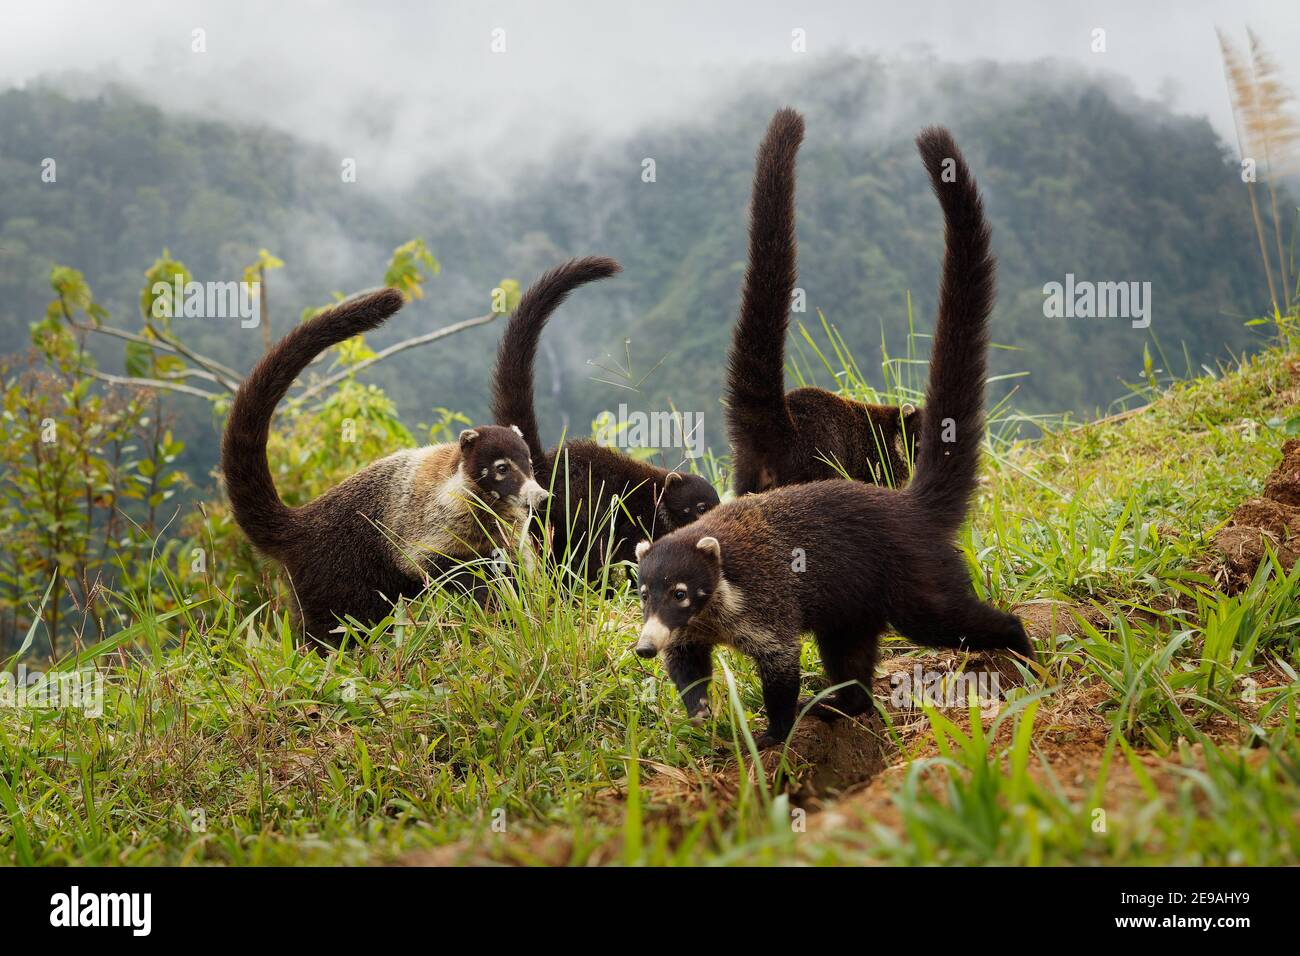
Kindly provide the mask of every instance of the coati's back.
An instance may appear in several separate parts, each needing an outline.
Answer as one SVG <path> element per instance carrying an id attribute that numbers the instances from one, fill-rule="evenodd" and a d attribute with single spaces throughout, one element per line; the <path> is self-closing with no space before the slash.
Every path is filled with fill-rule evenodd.
<path id="1" fill-rule="evenodd" d="M 787 410 L 795 426 L 795 439 L 785 455 L 773 462 L 774 480 L 761 490 L 785 485 L 843 477 L 889 487 L 901 487 L 909 477 L 921 416 L 919 409 L 860 403 L 818 388 L 806 387 L 793 390 L 786 395 Z"/>

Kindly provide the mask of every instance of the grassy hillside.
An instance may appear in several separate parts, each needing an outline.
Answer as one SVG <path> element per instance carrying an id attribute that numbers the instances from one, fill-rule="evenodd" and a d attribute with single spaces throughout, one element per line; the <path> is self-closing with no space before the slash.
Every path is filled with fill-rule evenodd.
<path id="1" fill-rule="evenodd" d="M 1262 490 L 1286 436 L 1300 428 L 1300 361 L 1292 347 L 1269 350 L 1221 376 L 1175 385 L 1139 414 L 1008 446 L 994 438 L 974 519 L 960 540 L 981 596 L 1022 613 L 1039 647 L 1042 668 L 918 649 L 887 638 L 876 693 L 881 713 L 860 723 L 804 721 L 786 754 L 767 754 L 758 773 L 748 734 L 761 700 L 751 668 L 723 653 L 713 693 L 713 723 L 691 726 L 659 670 L 629 653 L 640 615 L 633 595 L 570 595 L 545 574 L 496 586 L 499 610 L 489 613 L 434 595 L 408 606 L 404 618 L 356 635 L 360 648 L 326 658 L 296 652 L 286 622 L 263 607 L 236 607 L 215 587 L 163 616 L 126 596 L 119 631 L 59 667 L 94 666 L 106 679 L 102 713 L 0 709 L 0 861 L 27 863 L 323 863 L 484 861 L 599 863 L 1300 863 L 1300 746 L 1297 735 L 1300 574 L 1268 561 L 1244 590 L 1228 595 L 1213 538 L 1237 504 Z M 908 708 L 896 680 L 921 672 L 967 671 L 998 682 L 998 701 L 982 714 L 941 693 L 930 709 Z M 810 644 L 804 662 L 810 691 L 821 673 Z"/>

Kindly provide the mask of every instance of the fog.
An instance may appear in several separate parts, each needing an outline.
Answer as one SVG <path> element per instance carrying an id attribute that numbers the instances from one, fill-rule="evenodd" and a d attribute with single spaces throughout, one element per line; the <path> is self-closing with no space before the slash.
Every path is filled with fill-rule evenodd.
<path id="1" fill-rule="evenodd" d="M 1214 27 L 1222 27 L 1243 45 L 1248 23 L 1284 65 L 1293 88 L 1300 80 L 1300 3 L 1284 0 L 1045 4 L 1036 0 L 865 2 L 782 3 L 765 0 L 703 4 L 673 0 L 617 5 L 606 2 L 337 2 L 318 0 L 271 4 L 250 2 L 4 2 L 0 35 L 0 87 L 46 82 L 88 95 L 116 81 L 168 109 L 213 118 L 265 124 L 340 150 L 395 186 L 431 166 L 454 166 L 501 185 L 569 136 L 594 142 L 619 140 L 667 118 L 699 117 L 741 78 L 787 77 L 827 56 L 859 50 L 894 58 L 926 53 L 948 61 L 1026 62 L 1047 59 L 1127 80 L 1138 94 L 1163 101 L 1179 111 L 1207 116 L 1228 141 L 1235 139 Z M 1105 52 L 1093 52 L 1094 29 L 1105 29 Z M 806 51 L 792 50 L 794 30 L 804 30 Z M 204 52 L 195 52 L 195 31 L 200 29 Z"/>

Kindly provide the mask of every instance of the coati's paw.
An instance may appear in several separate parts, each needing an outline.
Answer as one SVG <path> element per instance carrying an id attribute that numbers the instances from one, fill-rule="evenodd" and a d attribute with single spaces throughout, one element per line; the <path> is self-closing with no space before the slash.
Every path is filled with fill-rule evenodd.
<path id="1" fill-rule="evenodd" d="M 770 726 L 755 738 L 759 749 L 767 749 L 784 747 L 794 726 Z"/>

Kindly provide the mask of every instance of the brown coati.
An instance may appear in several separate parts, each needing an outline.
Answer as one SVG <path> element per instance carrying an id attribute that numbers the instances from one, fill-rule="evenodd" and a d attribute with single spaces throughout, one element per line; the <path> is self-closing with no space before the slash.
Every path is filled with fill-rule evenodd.
<path id="1" fill-rule="evenodd" d="M 739 314 L 729 354 L 726 387 L 728 433 L 733 447 L 733 489 L 738 496 L 785 485 L 841 477 L 898 487 L 906 481 L 911 450 L 920 429 L 920 410 L 856 402 L 818 388 L 808 387 L 784 391 L 784 360 L 791 299 L 797 278 L 795 214 L 795 159 L 804 134 L 803 117 L 789 107 L 776 113 L 759 148 L 751 200 L 748 259 Z"/>
<path id="2" fill-rule="evenodd" d="M 995 265 L 980 196 L 967 165 L 947 130 L 933 127 L 922 132 L 916 142 L 945 216 L 946 250 L 915 476 L 903 490 L 838 480 L 792 485 L 722 504 L 691 527 L 637 546 L 644 624 L 635 652 L 649 658 L 659 653 L 692 716 L 705 707 L 713 645 L 725 644 L 756 658 L 769 724 L 763 744 L 784 740 L 793 726 L 799 687 L 800 635 L 814 634 L 830 682 L 846 685 L 815 710 L 821 715 L 858 714 L 869 708 L 878 637 L 887 624 L 917 643 L 939 647 L 1010 650 L 1032 658 L 1033 652 L 1020 620 L 978 600 L 954 540 L 977 484 L 977 467 L 984 426 L 983 404 L 989 315 L 994 301 Z"/>
<path id="3" fill-rule="evenodd" d="M 379 325 L 404 304 L 400 292 L 387 288 L 340 304 L 294 328 L 258 363 L 237 392 L 223 435 L 221 466 L 236 521 L 256 548 L 279 561 L 288 573 L 307 639 L 336 644 L 332 633 L 343 615 L 370 625 L 391 612 L 393 601 L 420 593 L 429 578 L 449 573 L 462 561 L 487 556 L 499 547 L 513 553 L 527 520 L 528 509 L 542 502 L 547 494 L 534 480 L 527 446 L 518 431 L 493 425 L 464 430 L 456 442 L 400 451 L 371 464 L 307 504 L 289 508 L 279 497 L 268 465 L 266 447 L 273 412 L 299 373 L 323 350 Z"/>
<path id="4" fill-rule="evenodd" d="M 688 524 L 718 504 L 719 498 L 711 484 L 701 476 L 658 468 L 588 440 L 568 441 L 547 452 L 541 441 L 533 402 L 535 358 L 541 333 L 549 317 L 573 290 L 586 283 L 614 275 L 621 269 L 612 258 L 589 257 L 570 260 L 539 277 L 522 298 L 500 342 L 493 377 L 493 415 L 497 424 L 518 426 L 530 450 L 534 471 L 540 483 L 553 493 L 542 512 L 553 556 L 591 581 L 599 579 L 605 563 L 635 560 L 635 544 Z"/>

